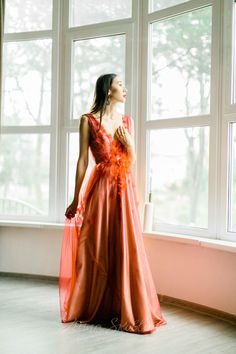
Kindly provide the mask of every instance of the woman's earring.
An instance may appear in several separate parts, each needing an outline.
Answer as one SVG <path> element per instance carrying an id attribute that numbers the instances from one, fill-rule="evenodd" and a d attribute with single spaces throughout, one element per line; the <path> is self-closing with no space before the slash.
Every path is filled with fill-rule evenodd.
<path id="1" fill-rule="evenodd" d="M 109 95 L 108 98 L 106 102 L 106 105 L 109 105 L 110 104 Z"/>

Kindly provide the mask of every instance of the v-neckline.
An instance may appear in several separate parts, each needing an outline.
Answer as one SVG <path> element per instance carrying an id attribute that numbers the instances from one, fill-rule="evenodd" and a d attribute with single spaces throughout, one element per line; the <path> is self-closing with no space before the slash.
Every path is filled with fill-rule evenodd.
<path id="1" fill-rule="evenodd" d="M 115 132 L 113 135 L 107 131 L 103 124 L 101 122 L 101 126 L 105 134 L 114 140 L 115 138 L 114 139 Z M 89 113 L 94 119 L 97 123 L 98 124 L 100 125 L 100 123 L 98 119 L 91 113 L 89 111 Z M 122 125 L 123 127 L 124 119 L 125 115 L 122 115 Z"/>

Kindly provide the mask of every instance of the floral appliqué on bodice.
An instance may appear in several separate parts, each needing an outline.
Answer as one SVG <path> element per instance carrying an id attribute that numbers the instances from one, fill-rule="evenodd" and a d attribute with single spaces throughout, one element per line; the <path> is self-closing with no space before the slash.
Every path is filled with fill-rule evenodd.
<path id="1" fill-rule="evenodd" d="M 109 173 L 111 180 L 115 179 L 117 181 L 119 188 L 119 193 L 126 187 L 126 176 L 130 171 L 132 163 L 130 155 L 127 150 L 127 149 L 119 140 L 114 138 L 111 134 L 107 132 L 102 124 L 100 127 L 99 121 L 90 113 L 85 115 L 89 116 L 90 132 L 90 148 L 96 163 L 97 170 L 101 173 Z M 123 125 L 128 131 L 130 134 L 130 117 L 125 114 L 122 118 Z"/>

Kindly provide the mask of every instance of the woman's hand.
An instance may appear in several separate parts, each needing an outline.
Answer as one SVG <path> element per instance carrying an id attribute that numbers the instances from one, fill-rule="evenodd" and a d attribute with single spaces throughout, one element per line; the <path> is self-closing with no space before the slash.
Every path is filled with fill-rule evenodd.
<path id="1" fill-rule="evenodd" d="M 130 132 L 122 126 L 120 126 L 116 129 L 115 133 L 114 138 L 118 139 L 126 148 L 128 152 L 128 153 L 131 157 L 132 162 L 133 164 L 136 160 L 135 148 L 134 139 L 134 132 L 133 123 L 131 119 L 131 132 Z"/>
<path id="2" fill-rule="evenodd" d="M 116 129 L 114 137 L 118 139 L 121 143 L 127 147 L 127 148 L 132 147 L 133 141 L 132 143 L 132 138 L 128 131 L 124 128 L 124 127 L 120 126 Z"/>
<path id="3" fill-rule="evenodd" d="M 69 219 L 70 219 L 75 216 L 78 204 L 74 199 L 71 204 L 67 207 L 65 214 L 65 216 Z"/>

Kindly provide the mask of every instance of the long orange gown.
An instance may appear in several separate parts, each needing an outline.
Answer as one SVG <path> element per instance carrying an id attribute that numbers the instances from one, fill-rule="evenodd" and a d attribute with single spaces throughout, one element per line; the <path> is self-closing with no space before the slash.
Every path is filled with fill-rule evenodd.
<path id="1" fill-rule="evenodd" d="M 61 322 L 77 321 L 81 323 L 92 323 L 96 321 L 110 321 L 110 328 L 141 334 L 151 333 L 155 331 L 156 327 L 168 323 L 163 317 L 143 243 L 141 225 L 138 212 L 138 205 L 130 158 L 125 147 L 110 134 L 106 130 L 102 124 L 98 133 L 99 121 L 90 113 L 86 113 L 90 129 L 90 139 L 89 146 L 96 163 L 92 170 L 82 196 L 79 201 L 77 211 L 74 217 L 70 219 L 65 218 L 64 229 L 64 234 L 61 251 L 59 281 L 59 295 Z M 123 115 L 123 125 L 130 133 L 131 129 L 131 116 Z"/>

